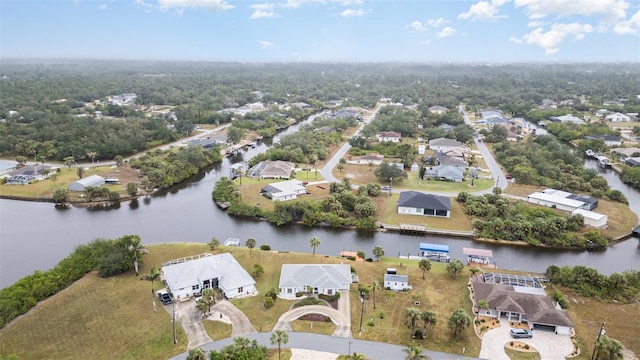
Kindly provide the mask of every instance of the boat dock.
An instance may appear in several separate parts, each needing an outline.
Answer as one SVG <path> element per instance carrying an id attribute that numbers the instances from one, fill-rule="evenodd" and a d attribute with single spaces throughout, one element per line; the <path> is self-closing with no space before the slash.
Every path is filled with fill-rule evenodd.
<path id="1" fill-rule="evenodd" d="M 471 238 L 475 237 L 474 231 L 467 231 L 457 230 L 443 229 L 429 228 L 424 224 L 414 224 L 400 223 L 399 225 L 383 224 L 382 228 L 387 231 L 394 231 L 403 233 L 424 234 L 452 236 Z"/>
<path id="2" fill-rule="evenodd" d="M 222 244 L 225 246 L 239 246 L 240 242 L 241 241 L 237 238 L 229 238 Z"/>

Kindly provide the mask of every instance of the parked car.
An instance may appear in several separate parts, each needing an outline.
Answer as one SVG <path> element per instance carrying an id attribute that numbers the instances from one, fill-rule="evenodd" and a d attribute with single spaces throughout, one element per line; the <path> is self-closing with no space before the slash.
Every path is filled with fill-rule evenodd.
<path id="1" fill-rule="evenodd" d="M 162 290 L 157 293 L 158 297 L 162 304 L 166 305 L 172 303 L 172 299 L 169 293 L 165 290 Z"/>
<path id="2" fill-rule="evenodd" d="M 521 338 L 532 338 L 533 335 L 531 331 L 526 329 L 511 329 L 510 333 L 511 337 L 516 339 Z"/>
<path id="3" fill-rule="evenodd" d="M 514 177 L 510 174 L 507 174 L 505 175 L 506 179 L 510 180 Z"/>

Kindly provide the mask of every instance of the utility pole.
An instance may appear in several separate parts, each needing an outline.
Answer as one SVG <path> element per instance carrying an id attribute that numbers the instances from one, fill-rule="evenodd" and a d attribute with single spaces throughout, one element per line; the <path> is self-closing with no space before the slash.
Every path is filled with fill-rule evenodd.
<path id="1" fill-rule="evenodd" d="M 603 322 L 601 326 L 600 330 L 598 334 L 597 339 L 594 346 L 594 350 L 593 351 L 591 360 L 594 360 L 598 341 L 600 340 L 600 337 L 606 333 L 605 329 L 604 329 L 606 322 Z"/>
<path id="2" fill-rule="evenodd" d="M 364 296 L 364 292 L 362 291 L 360 291 L 361 301 L 361 312 L 360 325 L 359 336 L 361 335 L 362 329 L 363 318 L 364 306 L 365 299 Z"/>

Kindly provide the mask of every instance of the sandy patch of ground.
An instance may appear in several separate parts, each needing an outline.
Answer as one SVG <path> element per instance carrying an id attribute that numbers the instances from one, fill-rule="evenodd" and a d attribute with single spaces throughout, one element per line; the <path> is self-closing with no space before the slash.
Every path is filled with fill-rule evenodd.
<path id="1" fill-rule="evenodd" d="M 315 350 L 299 349 L 292 348 L 291 351 L 292 354 L 290 359 L 293 360 L 335 360 L 338 356 L 338 354 L 316 351 Z"/>

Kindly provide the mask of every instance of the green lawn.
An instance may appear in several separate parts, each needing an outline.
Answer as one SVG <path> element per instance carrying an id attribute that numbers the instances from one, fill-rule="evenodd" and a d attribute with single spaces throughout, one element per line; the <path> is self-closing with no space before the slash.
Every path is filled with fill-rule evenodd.
<path id="1" fill-rule="evenodd" d="M 185 351 L 188 340 L 178 326 L 178 345 L 173 344 L 170 314 L 161 305 L 154 314 L 151 304 L 150 282 L 141 280 L 132 272 L 108 278 L 99 278 L 96 273 L 90 273 L 62 292 L 40 303 L 26 315 L 20 317 L 0 331 L 0 355 L 17 354 L 20 360 L 51 358 L 132 359 L 164 359 Z M 374 280 L 382 281 L 382 275 L 387 267 L 396 267 L 400 274 L 408 274 L 413 290 L 405 292 L 394 292 L 382 290 L 376 292 L 376 309 L 373 309 L 373 294 L 365 303 L 362 335 L 358 335 L 361 308 L 356 285 L 352 286 L 351 297 L 352 326 L 354 337 L 403 345 L 416 344 L 427 349 L 461 354 L 463 346 L 468 356 L 478 356 L 481 343 L 470 328 L 465 330 L 463 340 L 453 340 L 447 324 L 448 318 L 455 309 L 461 308 L 469 312 L 471 305 L 467 288 L 468 266 L 457 279 L 452 279 L 446 272 L 446 264 L 434 262 L 423 280 L 416 261 L 385 257 L 380 262 L 347 262 L 356 269 L 361 284 L 369 286 Z M 588 359 L 593 349 L 593 339 L 604 318 L 607 322 L 607 334 L 634 352 L 640 353 L 640 342 L 635 335 L 640 331 L 640 325 L 632 321 L 640 311 L 640 303 L 624 304 L 599 302 L 593 299 L 575 295 L 571 290 L 559 288 L 571 304 L 568 310 L 574 324 L 582 353 L 577 359 Z M 246 247 L 219 247 L 214 253 L 230 252 L 245 269 L 252 270 L 253 264 L 260 263 L 266 271 L 257 282 L 258 296 L 233 301 L 249 318 L 257 330 L 271 331 L 275 322 L 295 301 L 276 300 L 274 308 L 266 310 L 262 305 L 264 292 L 278 284 L 281 265 L 285 263 L 338 263 L 346 261 L 339 257 L 293 253 L 279 253 L 254 250 L 250 253 Z M 174 243 L 149 246 L 150 254 L 144 256 L 141 274 L 147 274 L 152 266 L 159 268 L 164 261 L 209 251 L 205 244 Z M 403 322 L 406 308 L 415 307 L 436 312 L 437 326 L 429 331 L 426 340 L 413 340 Z M 205 321 L 207 330 L 214 340 L 229 335 L 231 330 L 229 326 L 219 322 Z M 301 321 L 299 330 L 307 331 L 308 321 Z M 414 294 L 421 305 L 414 305 Z M 367 324 L 373 317 L 373 327 Z M 258 246 L 263 244 L 258 236 Z"/>

